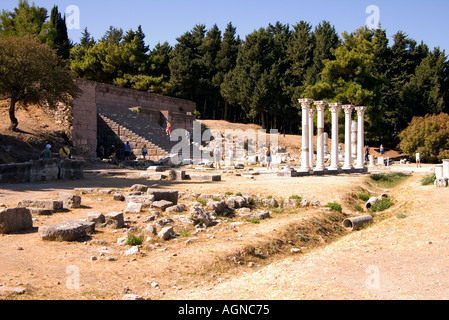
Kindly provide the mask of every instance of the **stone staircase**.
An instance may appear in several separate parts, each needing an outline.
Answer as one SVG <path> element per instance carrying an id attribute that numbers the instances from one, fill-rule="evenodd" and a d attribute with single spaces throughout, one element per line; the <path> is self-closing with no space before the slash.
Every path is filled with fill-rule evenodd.
<path id="1" fill-rule="evenodd" d="M 125 143 L 129 140 L 134 156 L 138 158 L 142 156 L 141 152 L 142 148 L 146 145 L 148 152 L 147 159 L 157 161 L 171 156 L 171 150 L 180 143 L 177 141 L 171 141 L 169 137 L 165 134 L 165 129 L 156 123 L 149 120 L 141 115 L 126 108 L 103 105 L 97 105 L 98 115 L 104 125 L 99 125 L 99 135 L 105 146 L 106 150 L 113 144 L 120 150 L 118 157 L 123 159 L 123 152 Z M 193 155 L 193 145 L 190 148 L 190 155 Z"/>

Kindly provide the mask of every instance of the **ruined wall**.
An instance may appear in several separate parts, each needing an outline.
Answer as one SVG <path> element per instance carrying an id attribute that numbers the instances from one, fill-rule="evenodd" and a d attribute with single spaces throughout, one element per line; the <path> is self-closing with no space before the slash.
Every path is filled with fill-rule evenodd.
<path id="1" fill-rule="evenodd" d="M 53 159 L 51 160 L 34 160 L 24 163 L 16 163 L 0 165 L 0 183 L 19 183 L 36 182 L 57 180 L 58 179 L 69 180 L 84 179 L 84 161 L 76 160 L 65 160 Z"/>
<path id="2" fill-rule="evenodd" d="M 165 128 L 165 119 L 167 118 L 171 123 L 174 129 L 178 128 L 191 129 L 193 124 L 194 118 L 192 114 L 196 107 L 195 102 L 140 91 L 118 87 L 91 81 L 83 80 L 77 80 L 78 85 L 82 91 L 81 95 L 73 101 L 72 110 L 73 117 L 72 134 L 72 140 L 76 153 L 92 157 L 96 157 L 97 139 L 97 104 L 113 106 L 119 108 L 127 108 L 140 107 L 142 115 Z"/>

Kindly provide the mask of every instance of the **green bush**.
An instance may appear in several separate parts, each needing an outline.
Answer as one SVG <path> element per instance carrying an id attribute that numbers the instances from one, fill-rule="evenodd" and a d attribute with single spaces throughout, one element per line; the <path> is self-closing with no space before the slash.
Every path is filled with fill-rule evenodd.
<path id="1" fill-rule="evenodd" d="M 370 175 L 370 179 L 386 187 L 392 187 L 398 184 L 408 178 L 409 177 L 405 174 L 400 172 L 391 172 L 393 173 L 381 174 L 374 174 Z"/>
<path id="2" fill-rule="evenodd" d="M 430 175 L 428 175 L 424 177 L 421 181 L 422 185 L 425 186 L 429 185 L 433 185 L 436 179 L 436 175 L 434 174 Z"/>
<path id="3" fill-rule="evenodd" d="M 370 195 L 363 193 L 361 193 L 357 195 L 359 199 L 365 201 L 365 202 L 369 200 L 370 199 Z"/>
<path id="4" fill-rule="evenodd" d="M 437 115 L 427 115 L 424 117 L 414 117 L 408 127 L 399 134 L 400 141 L 399 148 L 405 153 L 414 158 L 416 153 L 420 151 L 423 161 L 430 162 L 436 162 L 447 158 L 449 154 L 449 115 L 444 113 Z"/>
<path id="5" fill-rule="evenodd" d="M 331 209 L 335 211 L 342 212 L 342 208 L 340 204 L 333 202 L 335 203 L 328 203 L 325 207 L 331 208 Z"/>
<path id="6" fill-rule="evenodd" d="M 370 209 L 373 212 L 379 212 L 384 211 L 388 209 L 395 204 L 393 202 L 390 198 L 384 198 L 377 203 L 376 203 L 371 206 Z"/>
<path id="7" fill-rule="evenodd" d="M 126 244 L 132 246 L 141 245 L 143 242 L 144 237 L 143 234 L 139 236 L 135 236 L 135 235 L 130 233 L 129 235 L 128 233 L 128 238 Z"/>

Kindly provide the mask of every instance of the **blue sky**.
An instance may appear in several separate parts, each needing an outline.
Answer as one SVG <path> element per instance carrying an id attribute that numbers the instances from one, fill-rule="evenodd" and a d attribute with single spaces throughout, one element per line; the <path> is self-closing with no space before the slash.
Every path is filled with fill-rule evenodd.
<path id="1" fill-rule="evenodd" d="M 430 0 L 426 1 L 408 0 L 272 0 L 226 0 L 222 1 L 208 0 L 125 0 L 30 0 L 28 1 L 49 10 L 56 4 L 61 12 L 65 12 L 70 5 L 75 5 L 79 10 L 79 29 L 69 30 L 69 37 L 75 42 L 79 41 L 82 31 L 86 26 L 95 39 L 101 38 L 111 25 L 126 31 L 130 29 L 136 30 L 140 24 L 146 36 L 146 43 L 152 48 L 158 43 L 167 41 L 172 45 L 176 45 L 176 38 L 190 30 L 197 24 L 205 24 L 207 29 L 217 24 L 222 33 L 230 21 L 243 40 L 252 31 L 276 22 L 293 25 L 303 19 L 315 26 L 324 20 L 330 21 L 340 35 L 344 31 L 351 32 L 364 25 L 371 13 L 366 13 L 367 6 L 376 5 L 380 12 L 380 22 L 383 28 L 387 30 L 391 46 L 393 33 L 404 31 L 414 40 L 425 43 L 432 49 L 437 46 L 449 53 L 449 0 Z M 10 10 L 17 6 L 18 0 L 2 0 L 0 8 Z"/>

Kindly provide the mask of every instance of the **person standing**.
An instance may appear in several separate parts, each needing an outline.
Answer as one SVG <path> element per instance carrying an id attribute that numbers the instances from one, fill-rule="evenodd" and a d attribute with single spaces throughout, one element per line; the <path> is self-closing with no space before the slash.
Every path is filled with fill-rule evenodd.
<path id="1" fill-rule="evenodd" d="M 266 158 L 267 166 L 267 170 L 271 170 L 272 166 L 271 167 L 272 160 L 271 153 L 271 149 L 269 146 L 266 151 Z"/>
<path id="2" fill-rule="evenodd" d="M 142 155 L 144 160 L 146 160 L 147 152 L 147 148 L 145 144 L 144 147 L 142 149 Z"/>
<path id="3" fill-rule="evenodd" d="M 381 144 L 380 149 L 380 153 L 383 158 L 384 155 L 384 149 L 383 144 Z"/>
<path id="4" fill-rule="evenodd" d="M 213 153 L 214 155 L 215 167 L 216 169 L 220 169 L 221 168 L 220 164 L 221 156 L 221 152 L 219 147 L 217 145 L 214 149 Z"/>
<path id="5" fill-rule="evenodd" d="M 421 157 L 420 152 L 416 152 L 416 165 L 417 167 L 421 167 Z"/>
<path id="6" fill-rule="evenodd" d="M 130 160 L 131 148 L 130 144 L 128 143 L 130 142 L 126 142 L 124 150 L 125 158 L 125 160 Z"/>
<path id="7" fill-rule="evenodd" d="M 369 160 L 370 150 L 368 145 L 366 146 L 365 147 L 365 162 L 368 162 Z"/>

